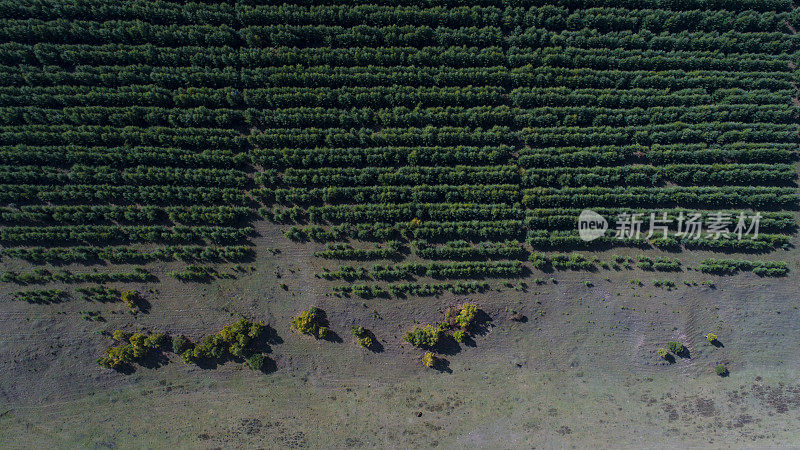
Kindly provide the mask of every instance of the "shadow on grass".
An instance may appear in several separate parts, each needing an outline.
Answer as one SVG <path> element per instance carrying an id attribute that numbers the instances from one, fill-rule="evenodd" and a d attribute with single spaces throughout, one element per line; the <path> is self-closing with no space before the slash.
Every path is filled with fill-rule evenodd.
<path id="1" fill-rule="evenodd" d="M 450 364 L 448 360 L 444 358 L 436 358 L 433 368 L 438 371 L 441 372 L 449 373 L 453 373 L 453 371 L 450 367 Z"/>

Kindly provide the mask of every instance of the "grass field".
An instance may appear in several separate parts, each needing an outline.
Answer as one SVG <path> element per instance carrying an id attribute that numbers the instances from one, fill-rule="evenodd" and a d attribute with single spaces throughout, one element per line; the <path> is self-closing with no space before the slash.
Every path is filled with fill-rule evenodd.
<path id="1" fill-rule="evenodd" d="M 800 11 L 788 0 L 644 0 L 316 1 L 0 1 L 0 444 L 4 447 L 562 447 L 797 446 L 800 408 L 798 310 L 798 76 Z M 577 222 L 586 208 L 607 219 L 609 230 L 595 241 L 582 238 Z M 407 332 L 431 323 L 443 337 L 434 345 L 414 345 Z M 326 317 L 310 325 L 317 337 L 298 332 L 296 316 L 316 306 Z M 642 235 L 624 241 L 613 236 L 635 214 L 642 214 Z M 696 213 L 706 227 L 696 240 L 677 221 Z M 759 235 L 737 239 L 735 226 L 751 226 L 760 213 Z M 375 342 L 362 349 L 350 329 L 357 325 Z M 478 306 L 474 318 L 459 322 L 465 303 Z M 673 340 L 687 350 L 658 355 Z M 648 218 L 668 217 L 664 231 Z M 713 221 L 730 233 L 714 236 Z"/>

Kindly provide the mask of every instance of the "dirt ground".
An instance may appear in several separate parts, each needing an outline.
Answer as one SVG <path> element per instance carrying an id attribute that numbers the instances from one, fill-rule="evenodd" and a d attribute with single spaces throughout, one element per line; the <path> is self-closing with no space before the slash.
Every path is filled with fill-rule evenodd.
<path id="1" fill-rule="evenodd" d="M 490 280 L 493 290 L 480 295 L 367 300 L 332 296 L 332 283 L 314 277 L 321 267 L 338 265 L 311 256 L 322 244 L 293 244 L 280 234 L 281 226 L 258 222 L 257 255 L 236 278 L 185 284 L 165 275 L 182 263 L 148 264 L 160 283 L 108 285 L 138 289 L 152 306 L 148 314 L 131 315 L 122 304 L 91 304 L 79 299 L 46 306 L 12 301 L 8 294 L 20 286 L 0 284 L 0 446 L 183 447 L 494 447 L 570 447 L 783 446 L 800 444 L 800 406 L 798 308 L 797 262 L 788 277 L 775 279 L 746 274 L 722 278 L 687 269 L 711 254 L 692 252 L 674 254 L 685 266 L 681 273 L 658 273 L 632 269 L 542 273 L 535 271 L 525 278 L 526 290 L 505 286 L 505 280 Z M 255 373 L 232 361 L 210 369 L 186 364 L 169 352 L 166 360 L 123 374 L 100 368 L 94 361 L 111 342 L 101 331 L 148 329 L 199 338 L 235 320 L 240 315 L 266 322 L 278 336 L 269 354 L 276 368 L 270 373 Z M 437 321 L 445 308 L 468 300 L 477 304 L 489 317 L 474 341 L 440 353 L 438 369 L 425 369 L 420 362 L 422 352 L 401 341 L 403 332 L 415 324 Z M 289 331 L 289 319 L 299 311 L 315 305 L 324 309 L 341 342 L 318 340 Z M 383 349 L 376 353 L 357 347 L 348 327 L 355 323 L 374 331 Z M 655 351 L 671 340 L 683 341 L 690 353 L 669 365 Z M 100 310 L 107 322 L 89 322 L 80 317 L 83 310 Z M 748 258 L 797 260 L 796 250 Z M 638 255 L 638 249 L 596 253 L 601 260 L 610 261 L 612 253 Z M 712 369 L 722 361 L 730 370 L 729 377 L 718 377 Z M 675 289 L 653 287 L 653 279 L 675 281 Z M 723 346 L 713 347 L 703 336 L 716 332 Z M 514 311 L 525 315 L 526 321 L 511 320 Z M 230 271 L 233 265 L 222 265 L 220 272 Z"/>

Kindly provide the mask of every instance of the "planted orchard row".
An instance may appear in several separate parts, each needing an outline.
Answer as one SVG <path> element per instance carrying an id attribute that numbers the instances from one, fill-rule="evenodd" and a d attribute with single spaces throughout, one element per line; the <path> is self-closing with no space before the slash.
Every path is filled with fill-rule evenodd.
<path id="1" fill-rule="evenodd" d="M 146 251 L 129 247 L 89 247 L 85 246 L 45 248 L 41 247 L 21 248 L 17 247 L 5 248 L 0 252 L 4 257 L 16 258 L 36 263 L 46 262 L 57 263 L 81 263 L 85 264 L 106 261 L 116 264 L 131 263 L 141 263 L 153 261 L 171 261 L 175 260 L 188 261 L 244 261 L 254 256 L 254 251 L 251 247 L 245 246 L 206 247 L 196 246 L 167 246 L 151 251 Z"/>
<path id="2" fill-rule="evenodd" d="M 173 205 L 177 204 L 234 205 L 247 205 L 249 201 L 245 193 L 239 189 L 231 188 L 181 186 L 122 186 L 81 184 L 57 186 L 43 185 L 0 185 L 0 200 L 4 203 L 46 203 L 57 204 L 94 203 L 101 202 L 123 204 L 127 203 Z"/>
<path id="3" fill-rule="evenodd" d="M 619 166 L 630 164 L 649 164 L 655 166 L 680 163 L 687 164 L 716 164 L 722 161 L 744 164 L 787 162 L 795 160 L 797 156 L 796 144 L 780 143 L 734 143 L 722 145 L 701 143 L 692 144 L 655 144 L 651 146 L 642 145 L 567 147 L 553 147 L 537 149 L 522 149 L 517 160 L 519 166 L 528 168 Z"/>
<path id="4" fill-rule="evenodd" d="M 130 272 L 74 273 L 64 270 L 59 270 L 54 272 L 44 269 L 37 269 L 33 272 L 19 273 L 11 271 L 7 271 L 0 273 L 0 282 L 20 284 L 40 284 L 52 282 L 75 283 L 80 283 L 89 282 L 94 283 L 117 282 L 150 282 L 157 281 L 156 277 L 146 270 L 142 268 L 136 268 Z"/>
<path id="5" fill-rule="evenodd" d="M 250 156 L 244 153 L 234 153 L 229 150 L 194 150 L 177 148 L 144 146 L 120 147 L 111 146 L 57 145 L 32 146 L 26 145 L 9 145 L 0 149 L 0 155 L 6 164 L 23 165 L 44 165 L 61 166 L 78 164 L 97 165 L 111 165 L 119 168 L 143 165 L 154 166 L 168 166 L 222 168 L 237 168 L 245 166 L 250 160 Z"/>
<path id="6" fill-rule="evenodd" d="M 500 277 L 516 277 L 522 275 L 524 268 L 520 261 L 499 261 L 495 262 L 475 261 L 440 263 L 435 262 L 427 263 L 410 263 L 386 266 L 382 265 L 374 265 L 369 269 L 362 267 L 342 266 L 336 271 L 326 271 L 316 275 L 328 280 L 343 279 L 351 280 L 360 279 L 369 279 L 390 280 L 411 279 L 417 276 L 424 276 L 438 279 Z"/>
<path id="7" fill-rule="evenodd" d="M 133 225 L 129 226 L 115 225 L 69 225 L 47 227 L 9 226 L 0 228 L 0 242 L 7 244 L 56 244 L 60 242 L 84 242 L 96 244 L 106 244 L 112 242 L 127 243 L 163 242 L 168 243 L 189 243 L 206 240 L 216 243 L 221 243 L 241 241 L 254 232 L 251 227 L 183 226 L 155 226 Z"/>

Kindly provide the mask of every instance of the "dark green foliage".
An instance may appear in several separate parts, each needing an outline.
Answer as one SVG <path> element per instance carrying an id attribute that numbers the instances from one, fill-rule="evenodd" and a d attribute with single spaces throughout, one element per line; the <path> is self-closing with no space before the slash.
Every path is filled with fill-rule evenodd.
<path id="1" fill-rule="evenodd" d="M 44 304 L 59 303 L 69 298 L 65 291 L 57 289 L 51 289 L 49 290 L 40 290 L 18 291 L 12 294 L 15 300 L 38 304 Z"/>
<path id="2" fill-rule="evenodd" d="M 712 259 L 702 260 L 699 268 L 702 272 L 723 275 L 729 275 L 734 274 L 740 271 L 751 271 L 759 276 L 774 277 L 778 277 L 786 275 L 789 271 L 787 263 L 783 261 L 754 261 L 726 259 Z"/>
<path id="3" fill-rule="evenodd" d="M 669 342 L 668 343 L 668 347 L 669 351 L 675 354 L 680 354 L 684 352 L 684 345 L 679 342 L 671 341 Z"/>
<path id="4" fill-rule="evenodd" d="M 97 7 L 79 2 L 3 3 L 0 113 L 0 243 L 2 256 L 39 263 L 134 264 L 180 260 L 192 265 L 168 275 L 184 281 L 207 281 L 221 276 L 211 264 L 251 259 L 254 212 L 280 225 L 289 240 L 327 244 L 315 252 L 319 258 L 392 263 L 327 267 L 319 277 L 348 283 L 336 291 L 371 299 L 409 295 L 470 294 L 487 291 L 491 280 L 524 277 L 528 270 L 597 270 L 595 258 L 568 252 L 626 247 L 745 253 L 768 252 L 791 245 L 796 222 L 797 109 L 792 103 L 799 75 L 786 61 L 796 60 L 800 39 L 787 28 L 800 26 L 800 17 L 790 0 L 593 0 L 341 2 L 150 2 L 126 0 Z M 665 212 L 671 219 L 692 209 L 729 212 L 764 211 L 759 239 L 686 239 L 676 234 L 675 221 L 667 233 L 623 242 L 607 236 L 585 243 L 576 232 L 576 219 L 584 207 L 599 211 L 615 229 L 617 213 Z M 135 282 L 155 281 L 147 271 L 74 273 L 41 269 L 26 273 L 2 272 L 0 281 L 21 284 Z M 699 270 L 720 275 L 749 270 L 761 276 L 784 276 L 790 269 L 780 262 L 706 261 Z M 681 272 L 676 259 L 644 257 L 616 262 L 655 271 Z M 224 354 L 213 339 L 197 345 Z M 312 332 L 325 334 L 321 323 Z"/>
<path id="5" fill-rule="evenodd" d="M 269 358 L 265 355 L 261 353 L 255 353 L 246 359 L 247 366 L 251 369 L 257 371 L 261 371 L 266 368 L 266 364 Z"/>
<path id="6" fill-rule="evenodd" d="M 169 276 L 177 279 L 183 281 L 206 282 L 218 273 L 216 271 L 213 267 L 197 265 L 192 264 L 180 271 L 169 272 Z"/>

